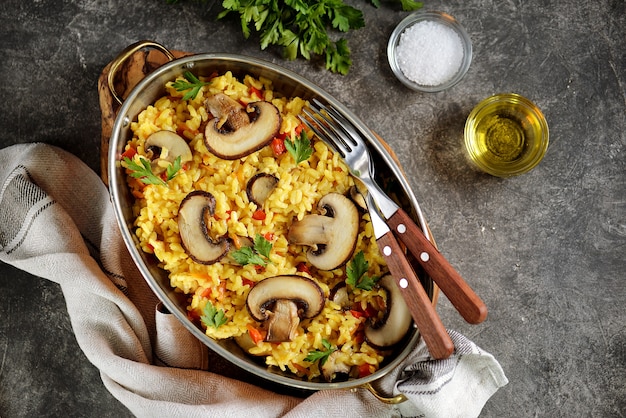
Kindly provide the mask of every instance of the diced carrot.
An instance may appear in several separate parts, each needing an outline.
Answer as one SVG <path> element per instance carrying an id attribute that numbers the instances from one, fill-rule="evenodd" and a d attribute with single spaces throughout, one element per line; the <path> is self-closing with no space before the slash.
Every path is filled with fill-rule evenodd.
<path id="1" fill-rule="evenodd" d="M 294 362 L 291 363 L 294 368 L 298 370 L 298 372 L 302 373 L 303 375 L 307 375 L 309 374 L 309 370 L 305 367 L 301 365 Z"/>
<path id="2" fill-rule="evenodd" d="M 260 329 L 255 328 L 252 324 L 247 324 L 248 333 L 255 344 L 257 344 L 265 339 L 266 335 L 267 335 L 267 331 Z"/>

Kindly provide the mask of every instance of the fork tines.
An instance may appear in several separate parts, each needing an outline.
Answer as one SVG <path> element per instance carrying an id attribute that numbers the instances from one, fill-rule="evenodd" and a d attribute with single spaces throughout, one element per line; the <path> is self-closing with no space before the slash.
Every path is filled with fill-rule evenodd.
<path id="1" fill-rule="evenodd" d="M 356 133 L 348 131 L 349 122 L 335 109 L 331 105 L 327 106 L 323 104 L 317 99 L 313 99 L 312 103 L 309 104 L 309 108 L 302 108 L 307 117 L 300 116 L 300 118 L 316 135 L 330 146 L 344 158 L 358 146 L 358 142 L 351 136 Z"/>

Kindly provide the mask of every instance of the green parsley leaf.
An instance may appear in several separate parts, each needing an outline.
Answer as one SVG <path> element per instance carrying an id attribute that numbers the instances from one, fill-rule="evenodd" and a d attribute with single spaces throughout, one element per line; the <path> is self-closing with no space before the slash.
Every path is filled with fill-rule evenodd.
<path id="1" fill-rule="evenodd" d="M 232 252 L 231 255 L 236 262 L 241 265 L 253 264 L 256 265 L 265 266 L 267 263 L 267 261 L 257 253 L 255 251 L 252 247 L 245 246 Z"/>
<path id="2" fill-rule="evenodd" d="M 124 157 L 123 161 L 128 169 L 131 170 L 130 176 L 138 179 L 145 184 L 165 185 L 166 183 L 164 180 L 154 174 L 151 167 L 150 162 L 146 158 L 140 157 L 139 161 L 142 164 L 139 164 L 127 157 Z"/>
<path id="3" fill-rule="evenodd" d="M 194 74 L 187 70 L 183 75 L 186 81 L 182 80 L 176 80 L 172 85 L 178 92 L 189 90 L 183 97 L 183 100 L 195 99 L 201 88 L 205 85 L 211 84 L 208 82 L 203 82 L 198 79 Z"/>
<path id="4" fill-rule="evenodd" d="M 178 156 L 173 163 L 169 165 L 166 169 L 166 181 L 169 181 L 173 179 L 178 173 L 182 167 L 181 158 L 181 156 Z"/>
<path id="5" fill-rule="evenodd" d="M 403 10 L 406 11 L 412 11 L 417 10 L 423 7 L 423 3 L 413 0 L 400 0 L 401 5 Z"/>
<path id="6" fill-rule="evenodd" d="M 304 360 L 313 363 L 319 360 L 320 362 L 320 366 L 323 366 L 328 359 L 328 358 L 333 352 L 337 350 L 337 347 L 333 347 L 326 339 L 322 339 L 322 343 L 325 349 L 326 350 L 319 350 L 311 351 Z"/>
<path id="7" fill-rule="evenodd" d="M 256 234 L 253 247 L 245 246 L 231 252 L 231 256 L 238 264 L 243 265 L 251 264 L 265 266 L 271 261 L 269 258 L 273 244 L 266 239 L 261 234 Z"/>
<path id="8" fill-rule="evenodd" d="M 166 170 L 166 179 L 165 181 L 160 177 L 154 174 L 149 160 L 140 156 L 139 160 L 141 164 L 139 164 L 125 156 L 123 160 L 127 169 L 131 170 L 130 176 L 137 178 L 145 184 L 162 185 L 166 185 L 166 181 L 172 180 L 180 170 L 182 166 L 180 155 L 175 159 L 174 163 L 169 165 Z"/>
<path id="9" fill-rule="evenodd" d="M 290 139 L 286 138 L 284 142 L 285 146 L 287 150 L 293 157 L 297 164 L 308 159 L 312 155 L 313 151 L 310 141 L 305 131 L 302 131 L 299 137 L 295 138 L 292 142 Z"/>
<path id="10" fill-rule="evenodd" d="M 201 318 L 202 323 L 208 328 L 209 327 L 218 328 L 227 322 L 228 318 L 227 318 L 223 309 L 217 309 L 209 300 L 205 306 L 203 310 L 203 314 Z"/>
<path id="11" fill-rule="evenodd" d="M 260 234 L 256 234 L 254 241 L 254 249 L 261 255 L 267 259 L 269 259 L 270 254 L 273 244 Z"/>
<path id="12" fill-rule="evenodd" d="M 341 39 L 326 48 L 326 68 L 333 72 L 345 75 L 347 74 L 352 62 L 350 58 L 350 52 L 345 39 Z"/>
<path id="13" fill-rule="evenodd" d="M 346 271 L 347 276 L 346 283 L 355 288 L 366 290 L 371 290 L 375 284 L 379 279 L 379 277 L 370 277 L 366 274 L 369 268 L 369 264 L 364 255 L 363 251 L 359 251 L 347 266 Z"/>

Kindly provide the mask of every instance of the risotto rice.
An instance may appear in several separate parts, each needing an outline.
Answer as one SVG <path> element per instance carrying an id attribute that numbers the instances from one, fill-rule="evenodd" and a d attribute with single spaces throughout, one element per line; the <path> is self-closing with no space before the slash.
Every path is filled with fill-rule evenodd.
<path id="1" fill-rule="evenodd" d="M 204 126 L 212 117 L 203 106 L 206 96 L 222 92 L 243 104 L 260 100 L 271 102 L 280 112 L 282 119 L 279 137 L 295 138 L 303 127 L 298 117 L 306 101 L 297 97 L 284 97 L 273 91 L 272 82 L 247 76 L 240 80 L 228 73 L 200 79 L 207 82 L 194 99 L 182 100 L 183 92 L 175 90 L 171 82 L 166 85 L 167 94 L 141 112 L 131 128 L 135 136 L 126 145 L 124 154 L 137 162 L 148 154 L 144 144 L 149 135 L 160 130 L 175 131 L 189 143 L 193 156 L 166 185 L 147 185 L 129 175 L 128 183 L 135 198 L 134 210 L 136 233 L 143 251 L 155 255 L 169 275 L 171 285 L 188 295 L 188 314 L 212 339 L 242 338 L 259 329 L 261 325 L 252 318 L 246 308 L 246 297 L 252 286 L 265 278 L 278 275 L 304 275 L 318 283 L 327 298 L 322 312 L 314 318 L 302 320 L 293 341 L 278 343 L 258 341 L 247 350 L 251 355 L 263 356 L 267 365 L 275 366 L 306 379 L 316 379 L 320 374 L 320 362 L 307 359 L 311 352 L 337 349 L 334 361 L 351 367 L 353 377 L 362 377 L 377 370 L 385 353 L 365 342 L 363 330 L 369 317 L 383 315 L 387 292 L 376 287 L 371 290 L 349 289 L 350 307 L 340 306 L 329 298 L 333 288 L 346 280 L 346 266 L 330 271 L 320 271 L 307 264 L 305 247 L 287 243 L 287 233 L 292 221 L 315 211 L 317 201 L 326 194 L 333 192 L 345 194 L 353 184 L 346 165 L 321 141 L 316 140 L 309 131 L 313 153 L 309 159 L 298 164 L 287 151 L 277 156 L 270 145 L 245 157 L 233 160 L 223 160 L 210 153 L 204 145 L 203 136 Z M 200 264 L 192 260 L 182 245 L 177 220 L 179 206 L 186 195 L 195 190 L 210 192 L 217 200 L 210 232 L 212 236 L 228 236 L 237 247 L 240 237 L 255 237 L 258 233 L 273 243 L 269 263 L 263 268 L 250 264 L 241 266 L 228 259 L 209 265 Z M 364 214 L 361 218 L 355 253 L 362 250 L 369 265 L 368 275 L 379 277 L 386 273 L 386 266 L 378 250 L 368 215 Z M 276 187 L 261 208 L 247 199 L 246 186 L 248 179 L 260 172 L 273 174 L 279 180 Z M 217 328 L 203 325 L 200 319 L 208 302 L 224 313 L 226 322 Z M 254 214 L 259 210 L 264 211 L 264 220 Z"/>

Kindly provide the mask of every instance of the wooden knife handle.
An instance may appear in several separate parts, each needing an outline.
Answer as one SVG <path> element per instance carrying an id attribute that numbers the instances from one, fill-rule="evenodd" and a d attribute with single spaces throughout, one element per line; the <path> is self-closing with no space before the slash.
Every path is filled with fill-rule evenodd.
<path id="1" fill-rule="evenodd" d="M 465 320 L 473 325 L 484 321 L 487 315 L 487 307 L 483 302 L 448 261 L 426 237 L 423 232 L 402 208 L 395 213 L 387 220 L 389 226 L 421 264 L 426 272 L 438 286 Z"/>
<path id="2" fill-rule="evenodd" d="M 448 358 L 454 350 L 454 345 L 434 307 L 392 232 L 388 232 L 377 240 L 380 249 L 386 261 L 387 265 L 399 288 L 424 341 L 432 357 L 436 359 Z"/>

